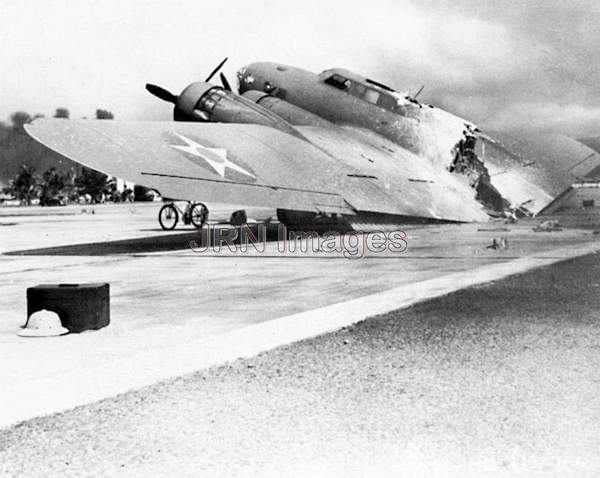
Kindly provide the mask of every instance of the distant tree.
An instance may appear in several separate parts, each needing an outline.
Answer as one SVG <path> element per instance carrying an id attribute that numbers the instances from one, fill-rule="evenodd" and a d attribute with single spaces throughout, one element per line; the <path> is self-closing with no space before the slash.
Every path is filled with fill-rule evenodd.
<path id="1" fill-rule="evenodd" d="M 11 129 L 9 126 L 2 122 L 0 122 L 0 149 L 2 149 L 10 134 Z"/>
<path id="2" fill-rule="evenodd" d="M 14 130 L 21 131 L 23 130 L 23 126 L 28 123 L 31 122 L 32 118 L 29 114 L 23 111 L 19 111 L 14 113 L 10 116 L 11 122 Z"/>
<path id="3" fill-rule="evenodd" d="M 92 197 L 92 202 L 98 202 L 101 195 L 107 192 L 109 188 L 109 177 L 104 174 L 89 168 L 83 167 L 80 175 L 75 179 L 75 183 L 79 190 L 79 193 L 83 195 L 88 194 Z"/>
<path id="4" fill-rule="evenodd" d="M 23 203 L 27 205 L 31 204 L 31 201 L 37 197 L 39 189 L 39 184 L 38 179 L 35 175 L 35 170 L 32 166 L 23 165 L 15 177 L 9 182 L 9 186 L 3 189 L 3 192 L 10 194 Z"/>
<path id="5" fill-rule="evenodd" d="M 66 173 L 70 167 L 78 167 L 68 159 L 42 145 L 26 134 L 23 126 L 28 122 L 42 116 L 38 114 L 32 116 L 24 111 L 19 111 L 11 115 L 11 123 L 0 124 L 0 184 L 7 185 L 11 179 L 17 175 L 22 165 L 32 166 L 37 171 L 45 171 L 54 166 L 59 173 Z"/>
<path id="6" fill-rule="evenodd" d="M 62 195 L 64 191 L 66 177 L 58 172 L 54 167 L 52 167 L 43 173 L 40 188 L 40 205 L 44 206 L 53 204 L 57 201 L 58 197 Z"/>
<path id="7" fill-rule="evenodd" d="M 101 120 L 110 120 L 114 119 L 114 115 L 110 111 L 101 109 L 97 109 L 96 112 L 96 119 Z"/>
<path id="8" fill-rule="evenodd" d="M 81 166 L 74 166 L 64 174 L 64 181 L 65 185 L 63 191 L 66 198 L 70 201 L 77 201 L 80 195 L 79 189 L 76 183 L 77 174 L 76 173 L 76 168 L 77 170 L 81 169 Z"/>
<path id="9" fill-rule="evenodd" d="M 54 113 L 54 118 L 60 118 L 69 119 L 70 113 L 68 109 L 66 108 L 56 108 L 55 115 Z"/>

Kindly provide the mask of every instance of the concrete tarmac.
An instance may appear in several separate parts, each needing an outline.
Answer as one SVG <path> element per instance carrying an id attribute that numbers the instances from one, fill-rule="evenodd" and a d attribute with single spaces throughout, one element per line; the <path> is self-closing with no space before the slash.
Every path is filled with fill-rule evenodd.
<path id="1" fill-rule="evenodd" d="M 161 204 L 128 204 L 89 207 L 0 209 L 0 248 L 0 279 L 3 285 L 0 300 L 0 377 L 4 387 L 0 395 L 0 426 L 84 404 L 169 378 L 351 324 L 370 315 L 393 310 L 430 297 L 599 249 L 597 238 L 591 231 L 566 230 L 550 233 L 533 233 L 530 224 L 505 225 L 501 223 L 433 226 L 410 226 L 405 229 L 408 249 L 401 253 L 367 253 L 363 259 L 346 259 L 342 253 L 294 252 L 281 253 L 276 242 L 268 242 L 264 250 L 195 252 L 189 248 L 189 240 L 198 236 L 193 228 L 179 228 L 168 233 L 158 230 L 156 215 Z M 41 283 L 63 283 L 67 282 L 109 282 L 111 286 L 111 325 L 101 331 L 48 339 L 23 339 L 15 335 L 26 319 L 25 288 Z M 509 246 L 507 250 L 488 249 L 493 237 L 507 237 Z M 210 205 L 213 220 L 225 220 L 232 210 Z M 250 211 L 249 217 L 269 216 L 269 211 Z"/>
<path id="2" fill-rule="evenodd" d="M 0 472 L 5 476 L 128 476 L 250 477 L 257 476 L 565 477 L 596 477 L 600 472 L 600 325 L 600 255 L 594 254 L 464 290 L 368 320 L 339 331 L 278 348 L 249 359 L 239 360 L 50 417 L 35 419 L 0 432 Z"/>

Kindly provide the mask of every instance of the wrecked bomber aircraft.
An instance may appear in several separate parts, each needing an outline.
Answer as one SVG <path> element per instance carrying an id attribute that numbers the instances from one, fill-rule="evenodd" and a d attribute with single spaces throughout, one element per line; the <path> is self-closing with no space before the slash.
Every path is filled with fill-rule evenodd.
<path id="1" fill-rule="evenodd" d="M 166 197 L 191 201 L 208 201 L 277 208 L 280 221 L 290 224 L 326 223 L 359 230 L 416 221 L 483 221 L 492 216 L 535 215 L 557 195 L 553 185 L 568 182 L 569 168 L 545 168 L 543 158 L 523 158 L 509 153 L 472 123 L 376 81 L 337 67 L 318 74 L 278 63 L 255 63 L 238 70 L 239 91 L 236 95 L 224 75 L 220 74 L 222 86 L 209 83 L 222 64 L 203 82 L 191 83 L 178 97 L 157 86 L 147 85 L 149 92 L 174 105 L 174 122 L 112 122 L 37 120 L 26 129 L 38 141 L 82 164 L 154 189 Z M 600 158 L 596 155 L 577 167 L 592 171 L 600 166 Z"/>

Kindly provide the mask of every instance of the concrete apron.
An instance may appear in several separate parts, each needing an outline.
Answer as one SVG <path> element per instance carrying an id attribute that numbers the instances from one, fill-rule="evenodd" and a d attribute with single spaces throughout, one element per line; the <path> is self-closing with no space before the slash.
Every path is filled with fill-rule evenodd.
<path id="1" fill-rule="evenodd" d="M 29 377 L 16 383 L 3 383 L 0 398 L 0 428 L 39 416 L 59 412 L 153 384 L 159 381 L 183 375 L 239 358 L 252 356 L 273 348 L 349 326 L 370 317 L 406 307 L 419 302 L 453 292 L 457 290 L 495 280 L 600 250 L 600 243 L 593 242 L 556 249 L 515 259 L 511 261 L 484 265 L 471 270 L 447 274 L 436 278 L 408 284 L 382 292 L 240 328 L 229 332 L 167 346 L 153 346 L 144 350 L 105 356 L 101 362 L 75 367 L 42 377 Z M 83 341 L 90 339 L 84 334 L 76 339 Z M 62 338 L 49 339 L 54 342 Z"/>

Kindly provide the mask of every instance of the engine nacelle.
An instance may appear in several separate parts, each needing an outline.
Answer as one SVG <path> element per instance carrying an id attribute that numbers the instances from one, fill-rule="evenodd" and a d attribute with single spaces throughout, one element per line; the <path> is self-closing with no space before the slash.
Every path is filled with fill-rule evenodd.
<path id="1" fill-rule="evenodd" d="M 231 123 L 245 123 L 266 125 L 291 134 L 298 136 L 297 130 L 281 117 L 249 100 L 217 86 L 202 82 L 195 82 L 184 89 L 177 99 L 174 112 L 174 119 L 178 121 L 201 121 Z"/>
<path id="2" fill-rule="evenodd" d="M 314 126 L 327 127 L 332 125 L 330 122 L 313 113 L 292 104 L 282 99 L 264 92 L 256 90 L 248 90 L 242 94 L 242 97 L 247 99 L 274 113 L 285 120 L 292 125 L 297 126 Z"/>

